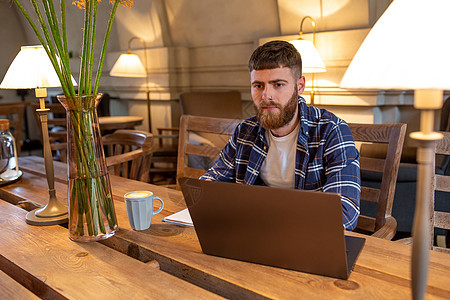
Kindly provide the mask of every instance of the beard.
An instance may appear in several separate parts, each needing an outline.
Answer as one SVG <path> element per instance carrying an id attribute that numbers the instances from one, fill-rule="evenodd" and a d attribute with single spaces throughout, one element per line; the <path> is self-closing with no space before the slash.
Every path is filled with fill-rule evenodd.
<path id="1" fill-rule="evenodd" d="M 298 97 L 297 86 L 287 104 L 283 106 L 273 101 L 263 101 L 258 105 L 254 105 L 255 109 L 257 113 L 256 117 L 260 124 L 265 128 L 270 130 L 274 130 L 282 127 L 288 124 L 293 118 L 295 114 L 296 110 L 298 106 Z M 278 108 L 278 109 L 268 111 L 263 109 L 263 107 L 272 106 Z"/>

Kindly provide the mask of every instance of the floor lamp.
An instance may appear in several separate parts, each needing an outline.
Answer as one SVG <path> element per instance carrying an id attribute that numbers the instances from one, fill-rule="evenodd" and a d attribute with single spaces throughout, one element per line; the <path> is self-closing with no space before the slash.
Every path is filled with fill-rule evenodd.
<path id="1" fill-rule="evenodd" d="M 110 76 L 121 77 L 128 77 L 145 78 L 146 84 L 147 113 L 148 115 L 148 131 L 152 133 L 151 118 L 151 112 L 150 93 L 147 68 L 148 68 L 147 57 L 147 48 L 144 40 L 138 37 L 132 37 L 128 42 L 128 49 L 126 54 L 121 54 L 118 59 L 113 66 L 110 72 Z M 135 54 L 131 53 L 131 42 L 134 40 L 140 40 L 144 47 L 144 57 L 145 65 L 143 65 L 139 57 Z"/>
<path id="2" fill-rule="evenodd" d="M 326 68 L 315 46 L 315 33 L 316 23 L 314 19 L 310 16 L 306 16 L 301 20 L 299 35 L 298 39 L 290 41 L 300 53 L 302 60 L 302 73 L 311 73 L 311 82 L 310 104 L 314 106 L 314 97 L 315 93 L 314 88 L 314 74 L 317 73 L 325 72 Z M 306 20 L 310 20 L 313 28 L 313 41 L 305 40 L 303 38 L 303 25 Z"/>
<path id="3" fill-rule="evenodd" d="M 413 228 L 413 242 L 411 268 L 412 290 L 413 299 L 423 299 L 426 291 L 428 271 L 429 250 L 432 244 L 429 219 L 430 215 L 430 198 L 426 190 L 431 185 L 431 181 L 434 171 L 432 164 L 435 153 L 435 141 L 440 139 L 441 135 L 433 131 L 434 127 L 434 111 L 442 106 L 443 98 L 443 90 L 450 90 L 450 78 L 447 73 L 450 68 L 450 56 L 448 52 L 450 48 L 450 23 L 447 16 L 450 11 L 450 0 L 394 0 L 369 33 L 351 63 L 341 82 L 341 88 L 386 89 L 414 90 L 414 107 L 420 111 L 421 118 L 420 131 L 412 133 L 410 137 L 417 141 L 419 145 L 417 153 L 418 171 L 415 214 Z"/>
<path id="4" fill-rule="evenodd" d="M 0 86 L 3 89 L 35 89 L 36 96 L 40 101 L 40 108 L 36 110 L 39 114 L 42 128 L 45 168 L 49 191 L 49 202 L 42 208 L 37 208 L 26 214 L 26 222 L 31 225 L 51 225 L 67 223 L 67 206 L 60 203 L 57 199 L 54 184 L 54 168 L 48 133 L 47 116 L 49 109 L 45 108 L 45 99 L 47 96 L 47 88 L 54 87 L 60 87 L 60 82 L 47 54 L 42 46 L 24 46 L 20 51 L 11 64 Z"/>

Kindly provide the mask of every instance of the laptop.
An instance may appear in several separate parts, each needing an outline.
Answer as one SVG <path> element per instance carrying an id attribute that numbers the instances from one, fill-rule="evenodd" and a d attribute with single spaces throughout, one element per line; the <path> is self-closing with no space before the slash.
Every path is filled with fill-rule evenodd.
<path id="1" fill-rule="evenodd" d="M 181 188 L 203 252 L 206 254 L 321 275 L 343 279 L 347 279 L 365 242 L 364 238 L 344 235 L 341 202 L 339 194 L 289 189 L 282 189 L 260 186 L 200 180 L 189 178 L 180 178 Z"/>

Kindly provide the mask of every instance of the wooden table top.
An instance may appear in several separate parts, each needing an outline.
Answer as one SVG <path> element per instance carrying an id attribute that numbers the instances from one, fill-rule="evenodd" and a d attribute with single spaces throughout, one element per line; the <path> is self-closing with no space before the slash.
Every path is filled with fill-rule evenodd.
<path id="1" fill-rule="evenodd" d="M 410 268 L 411 246 L 366 236 L 366 243 L 348 280 L 343 280 L 211 256 L 203 254 L 193 228 L 161 222 L 161 218 L 185 208 L 181 192 L 158 186 L 114 176 L 110 176 L 116 211 L 120 228 L 116 235 L 100 243 L 82 244 L 71 242 L 68 238 L 67 229 L 57 226 L 42 228 L 41 231 L 58 231 L 60 235 L 53 248 L 48 249 L 44 242 L 33 243 L 33 252 L 51 252 L 55 258 L 46 265 L 60 264 L 69 269 L 75 266 L 64 265 L 58 251 L 60 247 L 83 248 L 85 252 L 101 260 L 107 256 L 115 262 L 119 256 L 138 262 L 158 261 L 160 268 L 156 273 L 169 274 L 190 284 L 184 296 L 206 296 L 200 292 L 210 292 L 228 298 L 297 298 L 314 299 L 318 298 L 349 299 L 373 298 L 388 299 L 404 299 L 411 298 L 410 283 Z M 36 203 L 44 204 L 48 202 L 47 184 L 44 176 L 43 159 L 36 157 L 20 158 L 19 165 L 24 172 L 22 179 L 16 183 L 0 188 L 0 198 L 14 204 L 22 200 L 31 200 Z M 164 200 L 165 204 L 163 212 L 153 218 L 153 223 L 148 230 L 134 231 L 130 228 L 123 199 L 125 193 L 134 190 L 149 190 Z M 450 255 L 431 251 L 428 280 L 427 298 L 435 298 L 450 299 Z M 22 241 L 17 241 L 13 249 L 6 249 L 0 245 L 0 270 L 10 276 L 11 269 L 22 269 L 40 279 L 41 274 L 18 261 L 23 255 L 13 259 L 14 255 L 5 253 L 14 253 Z M 25 224 L 24 218 L 25 210 L 21 214 L 11 211 L 21 209 L 14 207 L 3 213 L 5 204 L 0 207 L 0 224 L 9 223 L 8 215 L 21 215 L 11 228 L 20 227 L 20 240 L 32 236 L 29 231 L 39 228 Z M 64 204 L 67 200 L 67 174 L 66 165 L 55 162 L 55 173 L 57 196 Z M 100 265 L 83 265 L 82 271 L 89 273 L 94 269 L 106 268 Z M 48 270 L 46 284 L 53 288 L 55 283 L 49 279 L 57 276 Z M 108 270 L 113 277 L 120 268 L 119 262 Z M 10 230 L 1 230 L 0 241 L 4 241 Z M 1 260 L 2 256 L 11 261 L 5 266 Z M 182 284 L 177 283 L 174 287 L 174 294 Z M 136 273 L 148 272 L 146 269 L 136 269 Z M 75 260 L 69 262 L 78 266 L 82 263 Z M 132 275 L 121 273 L 116 275 L 127 277 Z M 61 273 L 60 277 L 74 277 L 74 275 L 65 275 Z M 166 285 L 170 282 L 161 275 Z M 358 237 L 357 233 L 346 233 Z M 104 282 L 106 286 L 114 283 Z"/>
<path id="2" fill-rule="evenodd" d="M 134 127 L 142 124 L 144 118 L 139 116 L 102 116 L 104 117 L 99 117 L 99 126 L 100 126 L 102 130 L 125 129 L 130 129 L 134 128 Z"/>

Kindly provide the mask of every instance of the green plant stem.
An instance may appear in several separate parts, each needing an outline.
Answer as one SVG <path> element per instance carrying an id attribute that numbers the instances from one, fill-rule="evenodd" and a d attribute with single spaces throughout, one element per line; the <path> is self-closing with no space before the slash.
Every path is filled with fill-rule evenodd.
<path id="1" fill-rule="evenodd" d="M 92 30 L 91 29 L 90 48 L 89 66 L 88 70 L 89 74 L 88 76 L 89 80 L 88 85 L 89 89 L 89 93 L 92 93 L 93 88 L 92 85 L 93 65 L 94 57 L 94 53 L 96 38 L 96 28 L 97 12 L 98 2 L 94 0 L 93 4 L 93 8 L 91 8 L 91 14 L 92 12 L 91 18 L 92 22 L 91 26 Z"/>
<path id="2" fill-rule="evenodd" d="M 75 233 L 80 234 L 78 235 L 83 235 L 84 233 L 83 217 L 84 213 L 83 202 L 79 200 L 80 196 L 77 196 L 83 194 L 82 188 L 81 185 L 81 181 L 77 180 L 74 180 L 73 184 L 73 188 L 77 191 L 75 193 L 75 197 L 77 205 L 78 215 L 75 231 Z M 74 208 L 75 206 L 71 207 Z"/>
<path id="3" fill-rule="evenodd" d="M 85 52 L 83 56 L 83 60 L 85 63 L 85 79 L 84 86 L 85 84 L 85 89 L 84 91 L 85 95 L 89 95 L 93 92 L 91 92 L 92 88 L 89 84 L 90 83 L 92 74 L 90 72 L 89 60 L 92 41 L 92 32 L 93 6 L 93 2 L 89 1 L 89 5 L 85 7 L 88 12 L 88 26 L 87 28 L 88 36 L 86 47 L 87 51 Z"/>
<path id="4" fill-rule="evenodd" d="M 71 75 L 69 57 L 68 51 L 64 47 L 60 32 L 57 18 L 54 6 L 52 0 L 47 0 L 43 1 L 45 9 L 46 9 L 47 19 L 52 21 L 52 25 L 50 26 L 55 44 L 57 48 L 61 62 L 61 70 L 63 71 L 64 77 L 65 82 L 71 93 L 76 94 L 71 80 Z M 62 28 L 65 32 L 65 22 L 61 24 Z"/>
<path id="5" fill-rule="evenodd" d="M 43 31 L 46 42 L 46 44 L 49 49 L 52 56 L 57 63 L 56 54 L 56 52 L 48 30 L 47 26 L 37 3 L 36 0 L 31 0 L 32 4 L 34 8 L 40 24 Z M 56 69 L 60 70 L 58 63 L 55 64 L 59 67 Z M 63 84 L 63 82 L 60 83 Z"/>
<path id="6" fill-rule="evenodd" d="M 80 69 L 79 80 L 78 85 L 79 83 L 78 95 L 84 95 L 85 93 L 85 72 L 86 62 L 85 60 L 86 54 L 88 47 L 87 48 L 88 40 L 88 34 L 89 30 L 88 25 L 89 16 L 89 12 L 88 8 L 89 2 L 86 2 L 84 21 L 83 45 L 82 49 L 81 60 Z"/>
<path id="7" fill-rule="evenodd" d="M 60 2 L 61 14 L 61 26 L 63 46 L 65 54 L 65 56 L 67 59 L 67 63 L 69 67 L 68 71 L 69 70 L 70 71 L 70 66 L 69 55 L 67 38 L 66 21 L 66 17 L 65 0 L 61 0 Z M 71 75 L 71 72 L 69 72 L 70 73 Z"/>
<path id="8" fill-rule="evenodd" d="M 96 76 L 95 84 L 93 92 L 94 95 L 98 93 L 99 83 L 100 85 L 100 79 L 102 72 L 104 60 L 110 35 L 112 26 L 117 9 L 120 0 L 116 0 L 114 3 L 109 20 L 107 29 L 104 40 L 100 58 Z"/>

